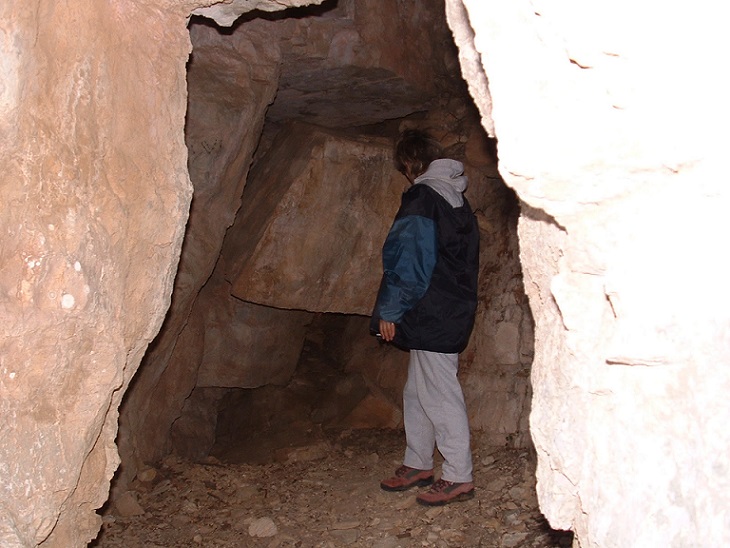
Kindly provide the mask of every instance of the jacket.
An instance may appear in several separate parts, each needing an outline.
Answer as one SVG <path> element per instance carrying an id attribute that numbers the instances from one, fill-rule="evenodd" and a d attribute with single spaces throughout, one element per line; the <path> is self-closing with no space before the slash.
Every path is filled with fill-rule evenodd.
<path id="1" fill-rule="evenodd" d="M 476 308 L 479 247 L 479 232 L 477 222 L 469 204 L 462 193 L 467 183 L 462 164 L 453 160 L 443 159 L 434 161 L 402 196 L 401 205 L 383 247 L 383 275 L 371 320 L 371 333 L 378 333 L 380 319 L 396 323 L 395 345 L 405 349 L 414 349 L 445 353 L 459 353 L 466 347 L 473 327 Z"/>

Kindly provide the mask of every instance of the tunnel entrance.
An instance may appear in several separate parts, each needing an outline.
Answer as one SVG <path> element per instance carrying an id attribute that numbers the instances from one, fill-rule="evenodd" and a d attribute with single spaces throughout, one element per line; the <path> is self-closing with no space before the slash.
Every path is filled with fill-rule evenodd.
<path id="1" fill-rule="evenodd" d="M 228 30 L 196 17 L 189 23 L 193 50 L 188 68 L 189 101 L 186 128 L 190 174 L 195 190 L 170 313 L 127 395 L 121 411 L 119 445 L 123 465 L 97 546 L 113 545 L 119 539 L 164 538 L 178 543 L 183 528 L 198 545 L 214 537 L 219 545 L 258 545 L 256 539 L 274 536 L 276 545 L 406 546 L 419 539 L 449 545 L 566 546 L 566 537 L 550 530 L 537 509 L 528 422 L 534 326 L 522 284 L 516 228 L 520 204 L 498 175 L 496 142 L 486 135 L 459 71 L 457 52 L 446 24 L 442 0 L 412 4 L 341 0 L 274 14 L 250 13 Z M 444 143 L 448 156 L 463 162 L 470 182 L 467 196 L 478 217 L 481 239 L 479 305 L 472 341 L 460 358 L 460 376 L 468 406 L 477 479 L 484 492 L 466 520 L 445 528 L 432 512 L 432 526 L 412 525 L 418 514 L 407 497 L 397 498 L 396 508 L 411 513 L 393 522 L 391 500 L 382 498 L 377 481 L 400 463 L 403 446 L 401 398 L 408 355 L 371 337 L 366 325 L 381 273 L 379 251 L 407 183 L 392 165 L 392 140 L 405 127 L 426 128 Z M 145 503 L 167 513 L 161 535 L 150 531 Z M 288 510 L 267 521 L 264 514 L 284 507 Z M 131 523 L 141 531 L 127 537 Z M 292 509 L 302 502 L 304 513 Z"/>

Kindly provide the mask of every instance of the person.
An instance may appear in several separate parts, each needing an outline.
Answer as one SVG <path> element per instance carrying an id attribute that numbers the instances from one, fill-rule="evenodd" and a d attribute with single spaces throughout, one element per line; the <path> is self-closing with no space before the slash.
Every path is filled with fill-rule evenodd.
<path id="1" fill-rule="evenodd" d="M 459 354 L 466 347 L 473 327 L 477 300 L 479 233 L 477 221 L 464 194 L 468 182 L 461 162 L 443 157 L 442 145 L 425 132 L 413 129 L 402 132 L 396 144 L 395 157 L 396 168 L 405 175 L 411 186 L 403 193 L 400 207 L 382 249 L 383 274 L 369 328 L 383 340 L 409 351 L 408 377 L 403 392 L 403 405 L 406 446 L 403 462 L 393 476 L 382 481 L 381 488 L 387 491 L 403 491 L 413 487 L 431 485 L 430 489 L 416 497 L 420 504 L 430 506 L 471 499 L 474 495 L 469 425 L 463 393 L 457 375 Z M 440 479 L 434 483 L 434 446 L 444 458 Z"/>

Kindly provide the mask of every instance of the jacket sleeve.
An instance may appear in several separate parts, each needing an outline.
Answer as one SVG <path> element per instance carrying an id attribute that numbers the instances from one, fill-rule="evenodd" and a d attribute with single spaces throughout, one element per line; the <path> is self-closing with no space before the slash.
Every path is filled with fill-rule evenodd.
<path id="1" fill-rule="evenodd" d="M 412 308 L 423 296 L 428 288 L 436 262 L 437 252 L 437 239 L 435 223 L 433 219 L 417 215 L 408 215 L 399 218 L 395 221 L 386 239 L 383 249 L 383 278 L 376 303 L 374 316 L 389 322 L 398 323 L 406 312 Z"/>

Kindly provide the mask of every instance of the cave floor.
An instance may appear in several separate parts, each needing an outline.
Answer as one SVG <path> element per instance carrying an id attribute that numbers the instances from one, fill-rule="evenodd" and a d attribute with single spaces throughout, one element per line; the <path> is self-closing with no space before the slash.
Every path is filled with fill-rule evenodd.
<path id="1" fill-rule="evenodd" d="M 147 480 L 134 482 L 133 500 L 105 512 L 99 537 L 89 546 L 98 547 L 286 547 L 431 547 L 566 547 L 572 545 L 572 533 L 552 530 L 538 509 L 535 492 L 534 459 L 527 450 L 500 448 L 480 449 L 478 438 L 474 440 L 474 469 L 476 496 L 471 500 L 428 509 L 414 502 L 417 489 L 400 493 L 383 492 L 378 483 L 400 465 L 404 440 L 401 430 L 356 430 L 334 433 L 283 454 L 269 464 L 228 464 L 212 458 L 197 464 L 173 456 L 141 475 Z"/>

